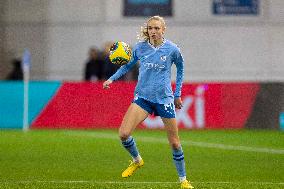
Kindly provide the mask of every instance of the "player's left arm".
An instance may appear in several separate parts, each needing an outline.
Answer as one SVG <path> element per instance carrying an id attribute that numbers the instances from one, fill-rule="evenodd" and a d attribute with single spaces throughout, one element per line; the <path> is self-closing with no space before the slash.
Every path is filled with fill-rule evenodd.
<path id="1" fill-rule="evenodd" d="M 182 105 L 181 94 L 182 85 L 184 76 L 184 60 L 181 53 L 179 49 L 178 48 L 174 54 L 174 62 L 176 66 L 177 70 L 176 81 L 176 88 L 174 94 L 174 103 L 176 108 L 181 109 Z"/>

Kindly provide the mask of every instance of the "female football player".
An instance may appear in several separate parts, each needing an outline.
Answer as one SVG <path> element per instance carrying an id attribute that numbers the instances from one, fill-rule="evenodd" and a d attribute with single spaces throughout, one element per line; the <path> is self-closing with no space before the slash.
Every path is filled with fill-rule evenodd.
<path id="1" fill-rule="evenodd" d="M 140 63 L 138 81 L 135 90 L 135 96 L 124 117 L 119 130 L 119 136 L 124 147 L 130 154 L 133 159 L 127 169 L 121 175 L 125 178 L 131 176 L 136 170 L 144 165 L 144 162 L 139 153 L 134 139 L 131 135 L 134 130 L 140 123 L 146 119 L 149 114 L 153 114 L 161 117 L 166 129 L 169 143 L 172 149 L 173 159 L 181 184 L 181 188 L 191 189 L 193 187 L 187 179 L 186 174 L 184 156 L 178 133 L 178 128 L 176 120 L 176 115 L 175 108 L 180 109 L 182 108 L 181 92 L 184 70 L 184 61 L 179 49 L 175 44 L 163 37 L 165 32 L 166 27 L 164 19 L 159 16 L 154 16 L 147 20 L 144 27 L 141 28 L 141 34 L 140 36 L 143 40 L 138 43 L 134 46 L 130 62 L 123 66 L 113 75 L 109 79 L 103 83 L 103 88 L 108 89 L 111 83 L 119 78 L 127 72 L 140 60 Z M 174 95 L 171 86 L 171 67 L 174 62 L 177 68 L 176 87 Z"/>

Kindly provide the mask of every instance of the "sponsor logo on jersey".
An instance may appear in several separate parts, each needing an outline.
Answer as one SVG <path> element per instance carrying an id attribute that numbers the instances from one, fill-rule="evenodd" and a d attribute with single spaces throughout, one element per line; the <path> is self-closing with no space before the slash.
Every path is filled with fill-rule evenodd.
<path id="1" fill-rule="evenodd" d="M 144 63 L 144 67 L 145 65 L 146 69 L 150 69 L 159 70 L 159 71 L 165 68 L 165 65 L 155 63 L 151 63 L 147 62 L 149 63 Z"/>

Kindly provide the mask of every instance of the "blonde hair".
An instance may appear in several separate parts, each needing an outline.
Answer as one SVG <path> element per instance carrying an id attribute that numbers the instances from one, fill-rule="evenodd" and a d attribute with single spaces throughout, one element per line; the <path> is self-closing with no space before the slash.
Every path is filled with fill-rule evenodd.
<path id="1" fill-rule="evenodd" d="M 148 23 L 152 20 L 156 20 L 161 22 L 162 23 L 162 27 L 166 28 L 166 24 L 164 18 L 160 16 L 153 16 L 149 18 L 146 23 L 145 22 L 143 26 L 141 26 L 140 34 L 138 35 L 138 39 L 141 41 L 147 41 L 149 40 L 148 27 Z"/>

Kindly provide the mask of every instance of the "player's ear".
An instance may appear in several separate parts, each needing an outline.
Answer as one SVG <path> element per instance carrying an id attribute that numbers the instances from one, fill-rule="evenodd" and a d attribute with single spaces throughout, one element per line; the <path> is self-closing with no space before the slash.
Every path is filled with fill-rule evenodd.
<path id="1" fill-rule="evenodd" d="M 165 34 L 165 29 L 167 28 L 163 27 L 162 34 Z"/>

